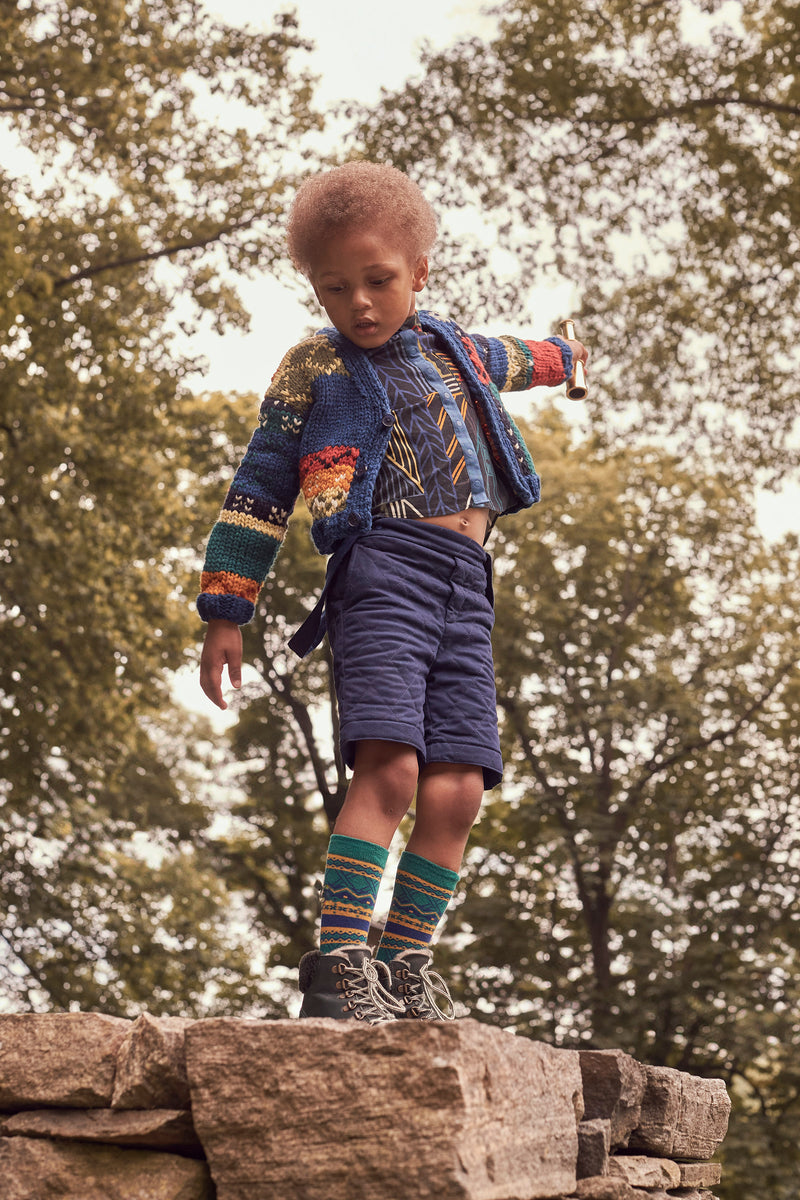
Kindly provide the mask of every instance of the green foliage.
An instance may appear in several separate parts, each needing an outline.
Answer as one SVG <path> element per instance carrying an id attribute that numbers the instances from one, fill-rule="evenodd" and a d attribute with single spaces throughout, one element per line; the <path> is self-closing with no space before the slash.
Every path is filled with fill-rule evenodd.
<path id="1" fill-rule="evenodd" d="M 193 364 L 177 350 L 175 334 L 204 320 L 245 324 L 246 315 L 228 281 L 230 273 L 269 269 L 281 256 L 276 236 L 285 190 L 303 153 L 303 134 L 320 123 L 309 107 L 309 78 L 292 64 L 301 48 L 292 17 L 278 16 L 273 33 L 256 34 L 212 21 L 195 0 L 117 1 L 92 8 L 71 0 L 3 7 L 0 22 L 5 53 L 0 108 L 8 145 L 19 145 L 0 171 L 0 272 L 0 372 L 1 586 L 0 595 L 0 891 L 3 991 L 10 1002 L 60 1007 L 100 1005 L 118 1011 L 146 1002 L 194 1009 L 239 988 L 245 963 L 220 919 L 223 897 L 191 841 L 213 816 L 209 804 L 189 797 L 173 748 L 192 739 L 190 728 L 159 733 L 160 711 L 170 705 L 169 673 L 183 664 L 198 627 L 190 606 L 196 590 L 197 553 L 218 505 L 226 448 L 242 441 L 240 417 L 221 397 L 192 398 L 180 381 Z M 122 849 L 137 831 L 146 831 L 164 858 L 151 864 L 146 846 Z M 231 102 L 240 128 L 221 118 L 221 101 Z"/>
<path id="2" fill-rule="evenodd" d="M 510 314 L 517 323 L 529 282 L 557 276 L 573 282 L 580 296 L 580 331 L 593 351 L 589 410 L 616 413 L 611 429 L 675 435 L 684 450 L 723 460 L 730 475 L 758 471 L 776 481 L 797 467 L 796 408 L 799 356 L 796 326 L 800 213 L 800 32 L 795 5 L 769 0 L 754 5 L 604 0 L 508 0 L 497 7 L 499 33 L 489 45 L 470 38 L 426 58 L 424 76 L 383 99 L 363 120 L 356 142 L 362 152 L 404 164 L 444 206 L 474 205 L 481 213 L 483 234 L 469 254 L 487 260 L 495 234 L 515 256 L 514 274 L 494 280 L 487 261 L 482 271 L 484 286 L 464 295 L 461 270 L 434 273 L 434 283 L 468 320 Z"/>

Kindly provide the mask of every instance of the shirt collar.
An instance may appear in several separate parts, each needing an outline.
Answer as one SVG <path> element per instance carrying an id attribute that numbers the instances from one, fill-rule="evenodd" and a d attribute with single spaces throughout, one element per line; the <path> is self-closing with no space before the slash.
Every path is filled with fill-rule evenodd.
<path id="1" fill-rule="evenodd" d="M 384 343 L 380 346 L 364 350 L 368 356 L 379 355 L 380 353 L 390 349 L 402 340 L 402 335 L 408 331 L 413 331 L 420 335 L 423 331 L 416 309 L 403 323 L 399 329 Z"/>

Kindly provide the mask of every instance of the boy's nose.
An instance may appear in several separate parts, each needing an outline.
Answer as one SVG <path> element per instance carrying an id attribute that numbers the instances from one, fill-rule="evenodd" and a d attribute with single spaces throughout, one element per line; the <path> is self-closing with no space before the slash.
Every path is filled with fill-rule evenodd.
<path id="1" fill-rule="evenodd" d="M 353 293 L 353 308 L 360 310 L 369 307 L 370 302 L 367 290 L 355 289 Z"/>

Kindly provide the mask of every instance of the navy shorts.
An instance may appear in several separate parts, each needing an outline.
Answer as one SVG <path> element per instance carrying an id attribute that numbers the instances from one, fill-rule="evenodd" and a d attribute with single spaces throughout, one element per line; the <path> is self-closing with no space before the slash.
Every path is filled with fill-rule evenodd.
<path id="1" fill-rule="evenodd" d="M 358 741 L 375 738 L 415 746 L 421 765 L 440 762 L 472 764 L 483 769 L 485 788 L 494 787 L 502 778 L 491 634 L 494 620 L 490 557 L 475 541 L 450 529 L 418 521 L 380 518 L 371 530 L 360 536 L 330 580 L 325 600 L 328 634 L 333 653 L 335 685 L 339 709 L 341 750 L 345 762 L 352 768 Z"/>

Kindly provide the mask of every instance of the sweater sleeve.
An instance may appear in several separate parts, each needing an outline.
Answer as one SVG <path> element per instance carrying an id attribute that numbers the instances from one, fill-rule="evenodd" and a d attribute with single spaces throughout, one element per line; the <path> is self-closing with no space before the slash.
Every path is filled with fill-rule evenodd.
<path id="1" fill-rule="evenodd" d="M 251 620 L 260 588 L 272 567 L 286 533 L 288 522 L 299 492 L 299 451 L 302 432 L 312 404 L 310 359 L 305 342 L 289 351 L 278 369 L 260 407 L 258 424 L 233 480 L 208 541 L 197 607 L 203 621 L 220 618 L 243 624 Z"/>
<path id="2" fill-rule="evenodd" d="M 470 334 L 492 383 L 502 392 L 521 391 L 537 386 L 555 387 L 569 379 L 573 368 L 573 354 L 568 344 L 560 337 L 552 337 L 542 341 L 530 341 L 507 335 L 496 338 Z"/>

